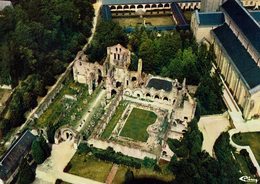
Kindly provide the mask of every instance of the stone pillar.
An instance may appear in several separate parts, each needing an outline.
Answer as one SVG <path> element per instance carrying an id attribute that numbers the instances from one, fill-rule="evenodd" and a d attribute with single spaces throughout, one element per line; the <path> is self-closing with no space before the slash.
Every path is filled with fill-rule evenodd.
<path id="1" fill-rule="evenodd" d="M 142 59 L 139 59 L 138 62 L 138 75 L 141 75 L 142 71 Z"/>
<path id="2" fill-rule="evenodd" d="M 94 81 L 90 80 L 88 82 L 88 91 L 90 96 L 93 92 L 93 86 L 92 82 Z"/>

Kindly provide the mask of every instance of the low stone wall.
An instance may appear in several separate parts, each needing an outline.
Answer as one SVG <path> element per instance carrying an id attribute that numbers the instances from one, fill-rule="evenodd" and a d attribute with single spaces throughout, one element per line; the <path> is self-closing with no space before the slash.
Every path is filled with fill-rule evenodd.
<path id="1" fill-rule="evenodd" d="M 149 153 L 145 151 L 139 150 L 141 149 L 130 148 L 126 146 L 120 145 L 113 142 L 102 141 L 100 140 L 94 139 L 90 139 L 89 141 L 88 139 L 88 144 L 91 145 L 92 145 L 96 148 L 102 149 L 105 150 L 109 147 L 112 147 L 115 151 L 116 152 L 120 152 L 125 155 L 128 156 L 140 159 L 144 159 L 146 157 L 153 159 L 156 159 L 156 155 Z"/>
<path id="2" fill-rule="evenodd" d="M 250 147 L 251 146 L 242 146 L 238 145 L 232 140 L 232 136 L 237 133 L 241 133 L 242 132 L 236 129 L 232 129 L 229 131 L 230 137 L 230 144 L 238 150 L 236 151 L 239 151 L 243 149 L 246 149 L 249 154 L 249 156 L 253 164 L 256 168 L 258 176 L 260 176 L 260 168 L 259 164 L 254 155 Z"/>
<path id="3" fill-rule="evenodd" d="M 12 89 L 11 85 L 0 85 L 0 89 L 5 89 L 12 90 Z"/>
<path id="4" fill-rule="evenodd" d="M 100 137 L 103 132 L 113 116 L 116 110 L 116 109 L 120 102 L 123 98 L 123 93 L 124 92 L 120 91 L 111 102 L 106 110 L 106 112 L 102 118 L 99 123 L 99 125 L 96 129 L 95 128 L 96 132 L 94 132 L 93 136 L 96 137 Z"/>

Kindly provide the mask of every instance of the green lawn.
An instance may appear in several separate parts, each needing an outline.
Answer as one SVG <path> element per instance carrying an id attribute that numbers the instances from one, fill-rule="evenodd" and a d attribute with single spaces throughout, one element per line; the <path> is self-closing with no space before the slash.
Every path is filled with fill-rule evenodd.
<path id="1" fill-rule="evenodd" d="M 250 133 L 240 133 L 233 135 L 233 137 L 232 138 L 235 143 L 242 146 L 250 146 L 259 164 L 260 162 L 260 132 L 254 132 Z"/>
<path id="2" fill-rule="evenodd" d="M 105 129 L 101 136 L 101 138 L 105 139 L 109 138 L 109 137 L 114 129 L 117 123 L 121 117 L 128 103 L 126 101 L 122 101 L 117 108 L 113 116 L 108 124 Z"/>
<path id="3" fill-rule="evenodd" d="M 157 115 L 153 112 L 141 109 L 135 108 L 134 107 L 124 126 L 120 134 L 120 136 L 127 137 L 131 138 L 135 140 L 146 142 L 149 136 L 149 135 L 146 130 L 148 126 L 154 123 L 155 123 L 156 119 L 157 119 Z"/>
<path id="4" fill-rule="evenodd" d="M 160 166 L 160 167 L 162 170 L 162 172 L 161 173 L 155 172 L 151 169 L 145 168 L 143 167 L 140 169 L 129 168 L 129 169 L 133 171 L 134 175 L 135 178 L 150 177 L 158 179 L 163 181 L 168 182 L 172 181 L 174 179 L 174 175 L 168 170 L 164 166 Z M 114 176 L 113 184 L 123 184 L 125 179 L 125 174 L 128 168 L 128 167 L 124 166 L 120 166 L 115 177 Z"/>
<path id="5" fill-rule="evenodd" d="M 89 155 L 76 153 L 70 162 L 71 166 L 72 166 L 70 170 L 68 172 L 76 175 L 94 180 L 101 182 L 105 182 L 106 179 L 112 167 L 112 163 L 99 160 L 93 156 L 91 155 L 92 156 Z"/>
<path id="6" fill-rule="evenodd" d="M 233 153 L 236 159 L 236 161 L 240 167 L 241 171 L 242 171 L 243 175 L 252 176 L 247 165 L 246 161 L 243 156 L 238 153 Z"/>

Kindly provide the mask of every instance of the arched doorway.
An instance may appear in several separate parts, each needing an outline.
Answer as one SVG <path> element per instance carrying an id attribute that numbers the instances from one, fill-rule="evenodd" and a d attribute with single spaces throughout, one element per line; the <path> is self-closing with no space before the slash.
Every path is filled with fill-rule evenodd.
<path id="1" fill-rule="evenodd" d="M 111 96 L 113 96 L 117 94 L 117 91 L 114 89 L 112 89 L 111 92 Z"/>
<path id="2" fill-rule="evenodd" d="M 116 88 L 122 87 L 121 86 L 121 82 L 117 81 L 116 84 Z"/>

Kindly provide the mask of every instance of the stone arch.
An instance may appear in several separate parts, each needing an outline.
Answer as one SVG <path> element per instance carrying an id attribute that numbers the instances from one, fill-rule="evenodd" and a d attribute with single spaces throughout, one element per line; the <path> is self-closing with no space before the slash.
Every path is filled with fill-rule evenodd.
<path id="1" fill-rule="evenodd" d="M 98 76 L 97 80 L 98 84 L 100 84 L 103 78 L 102 75 L 102 71 L 99 69 L 97 70 Z"/>
<path id="2" fill-rule="evenodd" d="M 118 92 L 114 89 L 112 89 L 111 92 L 111 96 L 118 94 L 116 93 Z"/>
<path id="3" fill-rule="evenodd" d="M 144 8 L 142 4 L 139 4 L 137 7 L 137 9 L 143 9 Z"/>
<path id="4" fill-rule="evenodd" d="M 157 8 L 157 5 L 156 4 L 152 4 L 151 8 Z"/>
<path id="5" fill-rule="evenodd" d="M 165 151 L 163 151 L 162 154 L 163 156 L 167 156 L 167 152 Z"/>
<path id="6" fill-rule="evenodd" d="M 134 75 L 131 80 L 134 81 L 138 80 L 137 79 Z"/>
<path id="7" fill-rule="evenodd" d="M 131 5 L 130 8 L 131 9 L 135 9 L 135 5 Z"/>
<path id="8" fill-rule="evenodd" d="M 169 3 L 166 3 L 164 6 L 165 8 L 169 8 L 170 7 Z"/>
<path id="9" fill-rule="evenodd" d="M 143 95 L 142 91 L 138 90 L 134 91 L 134 94 L 132 94 L 136 97 L 141 98 L 143 97 Z"/>
<path id="10" fill-rule="evenodd" d="M 117 8 L 117 10 L 122 10 L 124 8 L 120 5 L 118 5 Z"/>
<path id="11" fill-rule="evenodd" d="M 62 127 L 58 129 L 57 129 L 54 135 L 55 144 L 58 144 L 62 142 L 72 141 L 76 142 L 78 139 L 78 137 L 76 131 L 75 131 L 71 128 L 66 127 Z"/>
<path id="12" fill-rule="evenodd" d="M 163 4 L 160 3 L 158 6 L 158 8 L 163 8 Z"/>
<path id="13" fill-rule="evenodd" d="M 168 97 L 164 97 L 163 99 L 164 101 L 168 101 L 169 100 Z"/>
<path id="14" fill-rule="evenodd" d="M 116 8 L 113 4 L 110 8 L 111 10 L 115 10 Z"/>
<path id="15" fill-rule="evenodd" d="M 128 5 L 124 5 L 123 9 L 129 9 L 129 6 Z"/>
<path id="16" fill-rule="evenodd" d="M 146 97 L 151 97 L 151 94 L 150 93 L 146 93 Z"/>
<path id="17" fill-rule="evenodd" d="M 160 99 L 159 95 L 156 94 L 154 97 L 154 99 Z"/>
<path id="18" fill-rule="evenodd" d="M 116 88 L 117 88 L 121 87 L 122 83 L 118 81 L 116 83 Z"/>
<path id="19" fill-rule="evenodd" d="M 145 7 L 145 9 L 149 9 L 151 7 L 150 4 L 146 4 Z"/>

